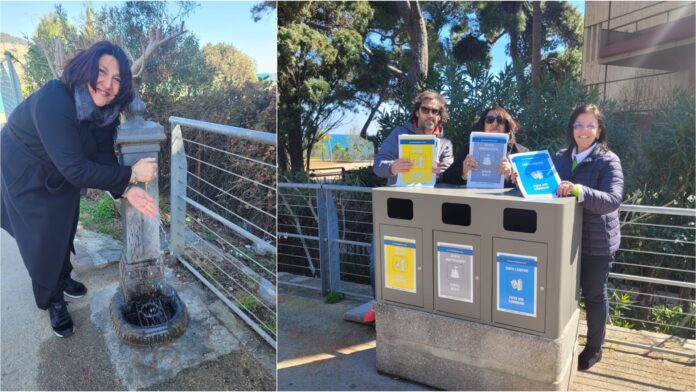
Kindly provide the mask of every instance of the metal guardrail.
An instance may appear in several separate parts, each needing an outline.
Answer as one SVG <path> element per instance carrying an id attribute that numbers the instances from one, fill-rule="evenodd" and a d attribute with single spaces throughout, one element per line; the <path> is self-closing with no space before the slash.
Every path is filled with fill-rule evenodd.
<path id="1" fill-rule="evenodd" d="M 276 323 L 276 210 L 275 163 L 265 162 L 264 156 L 275 156 L 276 135 L 268 133 L 170 116 L 169 121 L 172 127 L 171 150 L 171 232 L 170 249 L 174 258 L 188 269 L 267 342 L 276 349 Z"/>
<path id="2" fill-rule="evenodd" d="M 371 280 L 369 267 L 372 235 L 371 188 L 324 184 L 278 183 L 278 262 L 279 270 L 289 271 L 297 274 L 322 277 L 322 292 L 337 291 L 358 297 L 372 298 L 368 295 L 348 289 L 348 282 L 355 283 L 370 284 Z"/>
<path id="3" fill-rule="evenodd" d="M 677 338 L 694 338 L 696 331 L 694 323 L 696 308 L 696 239 L 696 210 L 692 209 L 653 206 L 627 205 L 623 204 L 620 208 L 622 227 L 622 244 L 616 255 L 614 265 L 609 275 L 610 309 L 610 322 L 615 325 L 643 330 L 662 332 Z M 611 343 L 623 344 L 646 349 L 680 355 L 695 355 L 663 348 L 607 339 Z"/>
<path id="4" fill-rule="evenodd" d="M 617 254 L 613 269 L 609 276 L 610 292 L 610 322 L 622 326 L 640 326 L 644 329 L 666 333 L 675 337 L 686 334 L 693 337 L 696 331 L 691 324 L 696 308 L 696 271 L 695 240 L 696 210 L 692 209 L 646 206 L 622 204 L 619 210 L 622 216 L 622 247 Z M 371 188 L 326 184 L 278 183 L 278 271 L 310 276 L 321 277 L 323 294 L 335 291 L 358 297 L 372 298 L 346 289 L 347 281 L 371 285 L 369 265 L 372 240 Z M 678 355 L 693 355 L 674 350 L 621 341 L 609 341 Z M 682 260 L 683 268 L 658 265 L 674 259 Z M 679 252 L 662 249 L 661 244 L 666 244 L 683 250 Z M 681 233 L 674 238 L 659 232 Z M 645 235 L 645 231 L 655 231 L 658 235 Z M 288 281 L 280 281 L 286 285 L 299 285 Z M 651 290 L 656 292 L 638 291 L 638 289 Z"/>

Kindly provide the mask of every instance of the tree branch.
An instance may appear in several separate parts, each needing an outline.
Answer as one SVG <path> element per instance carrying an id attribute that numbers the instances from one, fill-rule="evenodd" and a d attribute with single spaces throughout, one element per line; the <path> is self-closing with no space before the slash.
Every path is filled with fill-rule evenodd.
<path id="1" fill-rule="evenodd" d="M 38 45 L 41 49 L 47 61 L 47 63 L 54 77 L 55 78 L 59 78 L 60 76 L 53 63 L 49 55 L 48 51 L 46 47 L 46 43 L 42 41 L 36 43 L 38 44 Z"/>
<path id="2" fill-rule="evenodd" d="M 184 22 L 182 22 L 178 32 L 166 38 L 162 38 L 162 28 L 156 28 L 153 26 L 149 28 L 148 37 L 149 41 L 140 58 L 134 61 L 131 67 L 131 71 L 134 77 L 140 77 L 144 69 L 144 65 L 148 58 L 152 56 L 156 49 L 165 44 L 179 37 L 185 32 L 184 27 Z"/>
<path id="3" fill-rule="evenodd" d="M 369 140 L 367 134 L 367 130 L 374 117 L 376 113 L 379 109 L 383 100 L 383 94 L 380 93 L 378 97 L 378 101 L 375 105 L 371 107 L 370 113 L 362 128 L 360 132 L 360 137 L 364 139 Z"/>
<path id="4" fill-rule="evenodd" d="M 327 26 L 311 20 L 304 22 L 305 24 L 318 30 L 327 33 L 331 31 L 331 29 Z"/>
<path id="5" fill-rule="evenodd" d="M 500 38 L 506 34 L 506 32 L 504 31 L 499 34 L 491 39 L 486 39 L 486 42 L 490 45 L 494 45 Z"/>
<path id="6" fill-rule="evenodd" d="M 396 76 L 402 79 L 405 78 L 405 73 L 401 70 L 391 65 L 386 65 L 386 68 Z M 374 55 L 373 54 L 372 52 L 366 44 L 363 45 L 363 46 L 365 53 L 366 53 L 370 56 Z"/>

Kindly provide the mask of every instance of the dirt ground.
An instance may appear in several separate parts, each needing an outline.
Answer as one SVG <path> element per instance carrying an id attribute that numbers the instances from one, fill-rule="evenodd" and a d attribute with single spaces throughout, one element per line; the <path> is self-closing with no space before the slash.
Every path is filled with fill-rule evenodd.
<path id="1" fill-rule="evenodd" d="M 269 372 L 255 357 L 255 350 L 271 350 L 259 336 L 258 341 L 263 347 L 246 346 L 242 349 L 220 357 L 213 361 L 205 362 L 195 367 L 184 370 L 173 379 L 147 388 L 147 390 L 229 390 L 232 385 L 235 390 L 248 390 L 263 391 L 276 389 L 276 372 Z M 169 266 L 173 269 L 176 277 L 180 281 L 195 285 L 206 291 L 212 298 L 213 294 L 189 271 L 180 262 L 170 262 Z"/>

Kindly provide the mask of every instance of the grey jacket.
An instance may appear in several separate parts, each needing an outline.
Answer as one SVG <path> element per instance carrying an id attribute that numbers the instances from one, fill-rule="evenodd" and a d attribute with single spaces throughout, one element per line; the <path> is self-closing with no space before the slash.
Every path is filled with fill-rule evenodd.
<path id="1" fill-rule="evenodd" d="M 414 131 L 411 123 L 407 122 L 403 126 L 399 126 L 394 129 L 383 142 L 378 152 L 375 156 L 373 164 L 373 171 L 379 177 L 388 179 L 388 185 L 392 185 L 396 183 L 397 177 L 391 174 L 391 167 L 394 159 L 398 159 L 399 152 L 398 141 L 399 134 L 419 134 Z M 453 149 L 451 141 L 443 137 L 439 137 L 439 143 L 438 160 L 441 164 L 441 168 L 443 172 L 453 163 Z M 437 183 L 442 179 L 442 173 L 437 177 Z"/>
<path id="2" fill-rule="evenodd" d="M 594 151 L 572 171 L 572 150 L 560 150 L 553 158 L 553 162 L 561 179 L 582 185 L 583 197 L 583 216 L 582 253 L 586 255 L 613 255 L 619 247 L 621 238 L 618 209 L 622 201 L 624 189 L 624 179 L 621 164 L 617 155 L 607 150 L 602 151 L 598 145 Z"/>

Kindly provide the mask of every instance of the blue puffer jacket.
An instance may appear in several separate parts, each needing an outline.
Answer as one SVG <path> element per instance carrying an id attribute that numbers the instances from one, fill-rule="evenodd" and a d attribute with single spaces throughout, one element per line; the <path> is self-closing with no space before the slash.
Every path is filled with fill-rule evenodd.
<path id="1" fill-rule="evenodd" d="M 617 155 L 610 151 L 601 149 L 598 145 L 591 154 L 577 166 L 575 170 L 571 170 L 572 166 L 572 150 L 561 150 L 553 158 L 553 162 L 561 179 L 582 185 L 584 198 L 583 209 L 582 253 L 586 255 L 613 255 L 619 247 L 621 237 L 618 210 L 623 198 L 624 184 L 623 172 L 620 161 Z"/>

